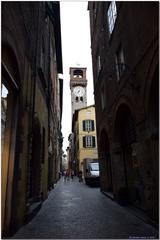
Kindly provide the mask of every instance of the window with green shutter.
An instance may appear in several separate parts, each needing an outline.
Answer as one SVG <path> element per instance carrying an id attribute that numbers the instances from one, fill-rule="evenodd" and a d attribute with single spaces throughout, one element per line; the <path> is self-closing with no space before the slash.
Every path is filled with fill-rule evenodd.
<path id="1" fill-rule="evenodd" d="M 84 137 L 83 138 L 83 147 L 88 148 L 95 148 L 96 144 L 95 143 L 95 137 L 93 136 L 86 136 Z"/>
<path id="2" fill-rule="evenodd" d="M 86 132 L 94 131 L 94 120 L 84 120 L 83 123 L 83 131 L 88 131 Z"/>

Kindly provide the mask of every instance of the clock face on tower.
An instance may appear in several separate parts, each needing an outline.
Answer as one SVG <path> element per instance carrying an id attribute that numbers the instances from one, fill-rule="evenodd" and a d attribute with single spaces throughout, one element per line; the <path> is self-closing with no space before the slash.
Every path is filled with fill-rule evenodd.
<path id="1" fill-rule="evenodd" d="M 79 97 L 83 96 L 85 93 L 85 89 L 84 88 L 80 86 L 76 86 L 73 91 L 76 96 Z"/>

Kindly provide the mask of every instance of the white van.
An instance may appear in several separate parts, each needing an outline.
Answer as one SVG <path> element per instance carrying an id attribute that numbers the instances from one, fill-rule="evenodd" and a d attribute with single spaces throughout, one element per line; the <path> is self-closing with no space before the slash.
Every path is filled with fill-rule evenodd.
<path id="1" fill-rule="evenodd" d="M 83 167 L 84 177 L 86 184 L 99 183 L 99 164 L 98 159 L 93 159 L 87 158 L 83 160 Z"/>

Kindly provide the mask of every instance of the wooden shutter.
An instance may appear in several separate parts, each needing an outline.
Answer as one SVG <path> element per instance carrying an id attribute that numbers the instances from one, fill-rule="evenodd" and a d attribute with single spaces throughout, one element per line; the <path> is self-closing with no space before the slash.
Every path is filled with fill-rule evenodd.
<path id="1" fill-rule="evenodd" d="M 96 137 L 92 136 L 93 145 L 93 149 L 95 146 L 95 138 Z"/>
<path id="2" fill-rule="evenodd" d="M 92 131 L 94 131 L 94 120 L 91 120 L 92 127 Z"/>
<path id="3" fill-rule="evenodd" d="M 83 120 L 83 131 L 86 131 L 85 126 L 85 120 Z"/>
<path id="4" fill-rule="evenodd" d="M 85 137 L 83 137 L 83 147 L 86 148 L 86 144 Z"/>

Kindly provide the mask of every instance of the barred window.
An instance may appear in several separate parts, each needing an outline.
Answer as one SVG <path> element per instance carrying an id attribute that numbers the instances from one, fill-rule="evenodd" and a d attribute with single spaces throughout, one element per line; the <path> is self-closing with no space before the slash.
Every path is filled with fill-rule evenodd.
<path id="1" fill-rule="evenodd" d="M 112 1 L 109 6 L 107 14 L 108 20 L 108 25 L 110 36 L 114 28 L 115 22 L 117 17 L 117 13 L 116 2 L 114 1 Z"/>

